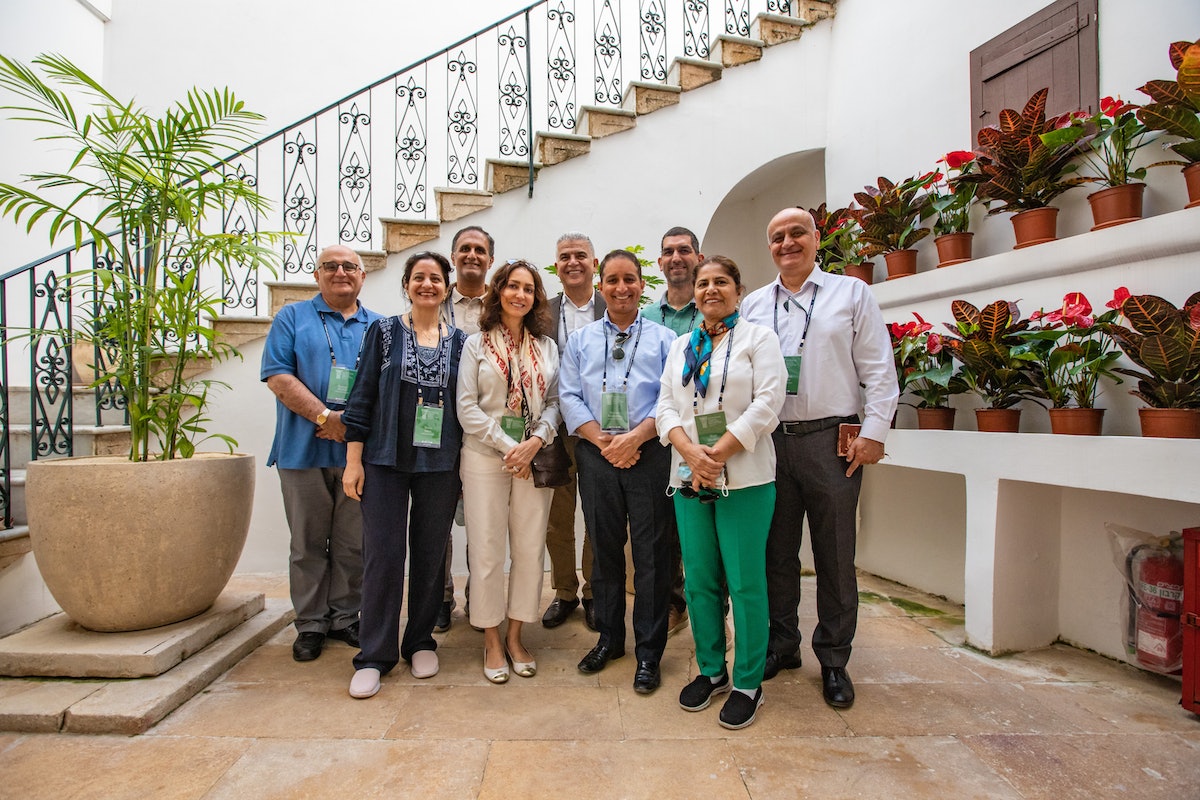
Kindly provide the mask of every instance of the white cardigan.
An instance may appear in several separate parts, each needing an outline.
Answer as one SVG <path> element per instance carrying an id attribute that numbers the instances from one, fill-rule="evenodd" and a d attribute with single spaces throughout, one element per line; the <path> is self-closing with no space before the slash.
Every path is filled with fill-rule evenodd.
<path id="1" fill-rule="evenodd" d="M 717 412 L 728 352 L 729 359 L 723 406 L 728 431 L 736 437 L 744 449 L 730 458 L 726 466 L 726 484 L 729 489 L 739 489 L 774 482 L 776 472 L 776 456 L 771 434 L 779 424 L 778 415 L 785 399 L 786 369 L 778 338 L 772 330 L 742 319 L 713 351 L 706 397 L 698 398 L 698 414 Z M 683 335 L 672 345 L 661 380 L 655 427 L 663 444 L 669 445 L 669 432 L 680 426 L 692 441 L 696 441 L 693 402 L 695 394 L 694 381 L 682 386 L 682 377 L 690 335 Z M 677 470 L 683 458 L 672 449 L 671 485 L 680 486 Z"/>
<path id="2" fill-rule="evenodd" d="M 504 455 L 519 443 L 503 432 L 499 419 L 507 412 L 508 387 L 504 377 L 484 352 L 481 332 L 469 336 L 463 350 L 458 372 L 457 397 L 458 420 L 464 432 L 463 446 L 483 454 Z M 547 391 L 541 416 L 532 423 L 531 434 L 540 437 L 547 445 L 554 439 L 560 420 L 557 385 L 559 357 L 558 349 L 553 339 L 543 336 L 537 340 L 547 381 Z"/>

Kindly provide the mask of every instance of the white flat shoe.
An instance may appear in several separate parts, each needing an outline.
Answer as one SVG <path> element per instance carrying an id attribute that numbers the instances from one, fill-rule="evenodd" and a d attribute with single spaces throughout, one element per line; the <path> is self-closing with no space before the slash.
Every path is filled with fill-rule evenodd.
<path id="1" fill-rule="evenodd" d="M 536 661 L 522 662 L 516 660 L 506 646 L 506 657 L 511 661 L 513 671 L 519 676 L 525 678 L 529 678 L 536 675 L 537 667 Z"/>
<path id="2" fill-rule="evenodd" d="M 486 666 L 486 660 L 487 652 L 485 647 L 484 652 L 484 661 L 483 672 L 486 679 L 492 683 L 497 684 L 502 684 L 508 681 L 510 676 L 509 667 L 507 661 L 502 667 L 495 669 L 491 669 Z"/>
<path id="3" fill-rule="evenodd" d="M 350 683 L 349 694 L 356 699 L 365 699 L 373 696 L 380 690 L 380 670 L 373 668 L 364 668 L 356 671 Z"/>
<path id="4" fill-rule="evenodd" d="M 439 660 L 435 651 L 429 650 L 422 650 L 414 652 L 410 660 L 410 670 L 413 677 L 419 679 L 425 679 L 435 676 L 439 671 Z"/>

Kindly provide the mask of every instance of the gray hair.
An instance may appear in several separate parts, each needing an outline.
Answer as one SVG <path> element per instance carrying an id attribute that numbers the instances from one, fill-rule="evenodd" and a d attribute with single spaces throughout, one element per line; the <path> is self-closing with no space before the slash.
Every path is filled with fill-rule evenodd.
<path id="1" fill-rule="evenodd" d="M 594 246 L 589 236 L 580 232 L 569 231 L 561 235 L 556 242 L 556 247 L 567 241 L 585 241 L 594 253 Z"/>

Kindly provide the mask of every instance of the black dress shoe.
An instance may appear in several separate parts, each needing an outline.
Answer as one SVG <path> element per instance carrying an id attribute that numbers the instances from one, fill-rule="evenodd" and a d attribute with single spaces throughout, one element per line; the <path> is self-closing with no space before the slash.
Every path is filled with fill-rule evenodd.
<path id="1" fill-rule="evenodd" d="M 617 659 L 625 655 L 624 650 L 598 644 L 579 662 L 578 669 L 585 673 L 595 673 L 601 671 L 609 661 Z"/>
<path id="2" fill-rule="evenodd" d="M 565 600 L 557 597 L 548 607 L 542 618 L 542 623 L 545 628 L 554 628 L 559 626 L 564 623 L 579 605 L 579 599 L 573 599 Z"/>
<path id="3" fill-rule="evenodd" d="M 356 648 L 360 648 L 359 637 L 359 622 L 355 621 L 345 628 L 328 631 L 327 638 L 343 641 L 350 646 Z"/>
<path id="4" fill-rule="evenodd" d="M 301 632 L 293 644 L 293 657 L 295 661 L 302 662 L 315 660 L 321 655 L 327 635 L 319 632 Z"/>
<path id="5" fill-rule="evenodd" d="M 582 602 L 584 610 L 585 622 L 586 627 L 592 631 L 597 632 L 594 607 L 594 600 L 585 598 Z"/>
<path id="6" fill-rule="evenodd" d="M 825 702 L 833 708 L 849 708 L 853 704 L 855 697 L 854 689 L 850 678 L 845 667 L 830 667 L 822 666 L 822 674 L 823 694 Z"/>
<path id="7" fill-rule="evenodd" d="M 796 669 L 801 667 L 801 660 L 798 654 L 781 655 L 773 651 L 768 650 L 765 663 L 763 679 L 764 681 L 772 679 L 783 669 Z"/>
<path id="8" fill-rule="evenodd" d="M 444 601 L 434 624 L 434 631 L 440 633 L 448 631 L 451 626 L 451 615 L 454 605 L 452 601 Z"/>
<path id="9" fill-rule="evenodd" d="M 633 687 L 637 693 L 645 695 L 653 693 L 661 684 L 661 676 L 658 662 L 652 661 L 639 661 L 637 667 L 634 678 Z"/>

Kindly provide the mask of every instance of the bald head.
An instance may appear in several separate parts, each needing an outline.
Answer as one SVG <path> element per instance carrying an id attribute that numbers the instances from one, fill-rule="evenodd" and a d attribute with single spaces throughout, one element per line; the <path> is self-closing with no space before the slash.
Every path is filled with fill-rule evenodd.
<path id="1" fill-rule="evenodd" d="M 798 289 L 814 268 L 819 243 L 814 220 L 809 212 L 801 208 L 785 208 L 772 218 L 767 229 L 768 245 L 774 262 L 786 287 L 794 291 Z"/>

